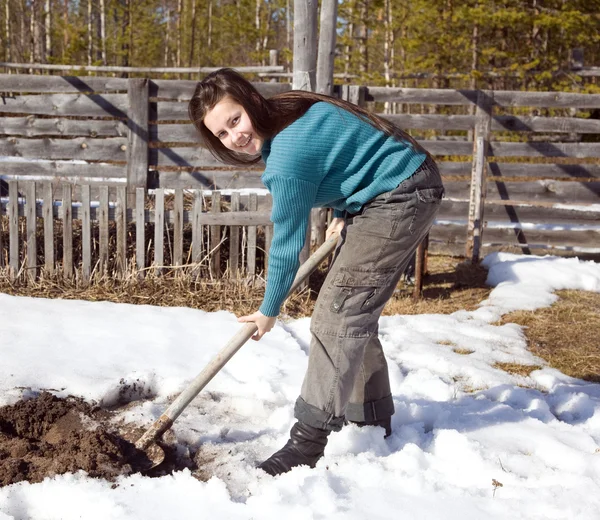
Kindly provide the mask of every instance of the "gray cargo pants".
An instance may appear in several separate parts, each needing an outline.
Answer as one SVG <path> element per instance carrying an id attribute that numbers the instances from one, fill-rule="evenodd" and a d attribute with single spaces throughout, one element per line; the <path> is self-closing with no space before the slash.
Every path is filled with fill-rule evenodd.
<path id="1" fill-rule="evenodd" d="M 382 194 L 365 204 L 359 213 L 348 216 L 332 265 L 320 292 L 311 321 L 311 339 L 308 367 L 299 397 L 295 406 L 295 415 L 298 420 L 316 428 L 338 431 L 346 420 L 357 422 L 369 422 L 390 417 L 394 412 L 386 360 L 378 336 L 378 320 L 385 304 L 392 295 L 407 264 L 418 245 L 428 232 L 437 213 L 444 190 L 438 169 L 432 159 L 428 159 L 415 173 L 393 190 Z"/>

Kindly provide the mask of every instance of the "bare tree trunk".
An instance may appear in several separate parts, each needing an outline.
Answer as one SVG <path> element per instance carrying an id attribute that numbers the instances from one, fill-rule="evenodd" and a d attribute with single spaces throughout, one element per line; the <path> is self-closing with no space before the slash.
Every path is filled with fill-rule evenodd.
<path id="1" fill-rule="evenodd" d="M 344 49 L 344 73 L 346 77 L 345 81 L 349 82 L 347 77 L 350 71 L 351 59 L 352 46 L 351 44 L 347 44 Z M 348 34 L 348 41 L 351 43 L 353 42 L 354 30 L 354 24 L 352 20 L 353 16 L 354 7 L 351 5 L 349 8 L 349 17 L 350 21 L 347 28 Z"/>
<path id="2" fill-rule="evenodd" d="M 260 32 L 260 14 L 261 0 L 255 0 L 255 22 L 256 36 L 255 49 L 257 53 L 260 51 L 260 39 L 261 41 Z"/>
<path id="3" fill-rule="evenodd" d="M 333 91 L 333 78 L 336 37 L 337 7 L 337 0 L 322 0 L 318 51 L 317 72 L 317 92 L 328 95 L 332 95 Z"/>
<path id="4" fill-rule="evenodd" d="M 290 0 L 286 0 L 286 46 L 289 48 L 287 49 L 291 48 L 291 33 L 292 35 L 291 20 L 292 16 Z"/>
<path id="5" fill-rule="evenodd" d="M 210 50 L 212 46 L 212 18 L 213 4 L 213 0 L 208 0 L 208 17 L 207 40 L 207 48 Z M 239 8 L 238 10 L 238 15 L 239 13 Z"/>
<path id="6" fill-rule="evenodd" d="M 315 91 L 316 75 L 316 54 L 317 32 L 317 0 L 294 0 L 294 36 L 293 81 L 293 89 Z"/>
<path id="7" fill-rule="evenodd" d="M 191 5 L 192 9 L 191 22 L 191 41 L 189 57 L 188 63 L 188 67 L 192 67 L 193 58 L 194 54 L 195 43 L 196 25 L 196 0 L 192 0 Z"/>
<path id="8" fill-rule="evenodd" d="M 292 26 L 291 22 L 292 18 L 292 6 L 290 0 L 286 0 L 286 47 L 291 50 L 292 46 Z M 287 72 L 289 72 L 290 68 L 289 57 L 287 60 L 286 67 Z"/>
<path id="9" fill-rule="evenodd" d="M 477 86 L 476 77 L 474 73 L 478 70 L 479 60 L 479 27 L 478 23 L 473 24 L 472 37 L 472 58 L 471 69 L 470 88 L 474 90 Z M 474 116 L 476 109 L 475 104 L 472 103 L 469 108 L 469 113 Z M 472 128 L 468 132 L 468 140 L 471 141 L 473 140 L 474 132 Z"/>
<path id="10" fill-rule="evenodd" d="M 106 38 L 106 11 L 105 0 L 100 0 L 100 30 L 101 52 L 101 57 L 102 63 L 105 67 L 107 64 Z"/>
<path id="11" fill-rule="evenodd" d="M 363 0 L 360 6 L 359 13 L 360 21 L 357 30 L 357 37 L 359 40 L 359 47 L 360 61 L 359 70 L 363 73 L 367 73 L 369 69 L 369 65 L 367 41 L 368 32 L 367 26 L 368 4 L 368 0 Z"/>
<path id="12" fill-rule="evenodd" d="M 9 2 L 10 1 L 6 0 L 5 5 L 5 62 L 12 62 L 11 49 L 11 27 L 9 22 L 10 18 L 10 11 Z M 9 71 L 10 74 L 10 68 Z"/>
<path id="13" fill-rule="evenodd" d="M 69 0 L 64 0 L 63 3 L 62 15 L 63 19 L 63 40 L 62 59 L 63 64 L 66 58 L 65 57 L 69 44 L 68 25 L 68 6 Z"/>
<path id="14" fill-rule="evenodd" d="M 163 0 L 163 9 L 166 13 L 166 31 L 165 42 L 164 55 L 163 66 L 168 67 L 169 52 L 170 38 L 170 27 L 171 23 L 170 19 L 171 11 L 167 4 L 166 0 Z"/>
<path id="15" fill-rule="evenodd" d="M 92 11 L 92 0 L 87 0 L 87 27 L 88 31 L 87 48 L 87 63 L 90 67 L 92 64 L 93 42 L 93 34 Z"/>
<path id="16" fill-rule="evenodd" d="M 128 61 L 129 65 L 133 67 L 134 57 L 133 34 L 134 29 L 133 18 L 133 10 L 134 0 L 127 0 L 127 4 L 128 24 L 129 30 L 128 56 L 129 54 Z"/>
<path id="17" fill-rule="evenodd" d="M 130 66 L 130 54 L 131 50 L 129 46 L 129 35 L 131 31 L 130 22 L 130 8 L 129 6 L 130 0 L 125 0 L 125 11 L 123 14 L 123 19 L 121 23 L 122 59 L 122 66 Z M 124 72 L 120 74 L 123 77 L 128 77 L 127 73 Z"/>
<path id="18" fill-rule="evenodd" d="M 391 0 L 385 0 L 384 7 L 385 12 L 384 15 L 384 75 L 386 88 L 390 86 L 390 73 L 392 45 L 391 44 L 393 38 L 392 23 L 392 19 Z M 389 114 L 391 111 L 391 103 L 385 101 L 384 106 L 384 113 Z"/>
<path id="19" fill-rule="evenodd" d="M 20 36 L 19 40 L 20 46 L 20 61 L 25 62 L 26 36 L 25 13 L 26 11 L 25 0 L 21 0 L 21 8 L 20 31 Z"/>
<path id="20" fill-rule="evenodd" d="M 267 2 L 267 11 L 266 20 L 264 28 L 264 36 L 262 40 L 262 49 L 263 53 L 268 47 L 269 43 L 270 24 L 271 22 L 273 6 L 272 8 L 272 2 Z M 266 62 L 263 58 L 261 61 L 262 65 L 266 65 Z"/>
<path id="21" fill-rule="evenodd" d="M 31 15 L 30 26 L 32 51 L 30 55 L 30 63 L 41 63 L 41 33 L 39 19 L 39 7 L 40 5 L 39 0 L 32 0 L 30 9 Z"/>
<path id="22" fill-rule="evenodd" d="M 181 21 L 183 12 L 183 4 L 182 0 L 178 0 L 177 9 L 177 19 L 176 30 L 177 34 L 176 57 L 176 66 L 181 68 L 181 53 L 182 33 L 181 29 L 182 25 Z"/>
<path id="23" fill-rule="evenodd" d="M 51 15 L 51 0 L 45 0 L 44 16 L 45 38 L 45 50 L 44 48 L 45 63 L 49 62 L 52 56 L 51 31 L 52 26 L 51 23 L 52 22 Z M 8 3 L 8 0 L 5 1 Z"/>

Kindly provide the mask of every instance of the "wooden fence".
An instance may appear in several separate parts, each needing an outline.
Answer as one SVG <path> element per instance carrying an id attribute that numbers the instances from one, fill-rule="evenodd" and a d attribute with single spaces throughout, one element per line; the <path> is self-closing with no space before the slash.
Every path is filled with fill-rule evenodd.
<path id="1" fill-rule="evenodd" d="M 178 188 L 167 194 L 162 187 L 148 194 L 143 188 L 136 188 L 134 205 L 128 205 L 126 186 L 110 187 L 105 185 L 98 187 L 98 201 L 92 201 L 90 185 L 79 186 L 81 201 L 73 201 L 73 186 L 67 183 L 61 186 L 45 183 L 8 181 L 9 197 L 2 200 L 3 213 L 7 213 L 9 243 L 7 264 L 12 278 L 24 275 L 35 277 L 41 265 L 48 274 L 59 270 L 62 275 L 87 280 L 94 274 L 129 275 L 133 270 L 141 275 L 148 271 L 160 274 L 165 267 L 174 268 L 186 267 L 198 275 L 218 278 L 222 276 L 253 278 L 266 264 L 272 236 L 272 225 L 270 221 L 270 195 L 260 196 L 255 193 L 242 195 L 238 192 L 225 195 L 218 191 L 185 190 Z M 221 257 L 222 245 L 226 241 L 227 257 Z"/>
<path id="2" fill-rule="evenodd" d="M 37 265 L 70 273 L 77 269 L 85 276 L 108 263 L 120 269 L 135 266 L 141 270 L 169 265 L 195 265 L 211 251 L 211 272 L 235 272 L 235 264 L 252 274 L 263 271 L 271 232 L 268 220 L 270 207 L 267 197 L 251 196 L 236 209 L 236 190 L 262 190 L 261 170 L 224 167 L 206 150 L 188 119 L 187 106 L 196 81 L 57 76 L 0 75 L 0 178 L 5 184 L 1 208 L 0 261 L 15 273 L 35 271 Z M 589 117 L 592 110 L 600 108 L 600 96 L 565 93 L 386 88 L 343 85 L 336 95 L 379 112 L 392 103 L 400 112 L 384 116 L 411 132 L 438 160 L 447 191 L 438 220 L 431 233 L 430 248 L 437 252 L 466 255 L 474 259 L 492 250 L 599 253 L 600 223 L 600 121 Z M 291 89 L 288 83 L 255 83 L 265 97 Z M 69 232 L 81 230 L 82 249 L 69 253 Z M 30 260 L 26 254 L 42 245 L 32 241 L 43 231 L 44 257 Z M 313 232 L 317 243 L 323 235 L 323 212 L 315 212 Z M 251 237 L 256 233 L 262 242 L 253 249 Z M 172 208 L 160 212 L 165 195 Z M 228 254 L 219 261 L 219 243 Z M 160 236 L 167 254 L 161 258 Z M 246 242 L 244 248 L 235 245 L 236 238 Z M 218 192 L 225 205 L 222 212 Z"/>

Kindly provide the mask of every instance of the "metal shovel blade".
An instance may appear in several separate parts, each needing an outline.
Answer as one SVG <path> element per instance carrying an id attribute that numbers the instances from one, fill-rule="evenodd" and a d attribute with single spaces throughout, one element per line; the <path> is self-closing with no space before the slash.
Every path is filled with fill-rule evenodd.
<path id="1" fill-rule="evenodd" d="M 258 327 L 253 323 L 246 323 L 240 329 L 195 378 L 192 382 L 175 400 L 168 408 L 135 443 L 136 448 L 146 452 L 152 444 L 163 450 L 155 443 L 170 427 L 187 406 L 226 364 L 231 358 L 256 332 Z M 326 241 L 302 264 L 288 293 L 288 298 L 306 279 L 335 249 L 339 235 L 335 233 Z M 160 460 L 154 467 L 164 461 L 164 450 L 162 460 L 158 456 L 156 460 Z"/>

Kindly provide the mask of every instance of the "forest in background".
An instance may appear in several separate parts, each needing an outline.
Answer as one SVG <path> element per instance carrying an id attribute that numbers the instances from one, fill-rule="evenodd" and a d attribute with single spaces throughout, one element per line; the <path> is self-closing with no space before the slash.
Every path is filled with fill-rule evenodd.
<path id="1" fill-rule="evenodd" d="M 598 77 L 582 77 L 572 67 L 573 50 L 584 59 L 584 66 L 598 66 L 600 62 L 600 0 L 341 0 L 338 5 L 337 41 L 335 67 L 336 82 L 409 87 L 457 88 L 461 87 L 527 90 L 566 90 L 580 92 L 600 92 Z M 5 62 L 146 67 L 246 66 L 269 64 L 269 49 L 280 50 L 280 64 L 291 68 L 293 41 L 293 0 L 1 0 L 0 56 Z"/>

